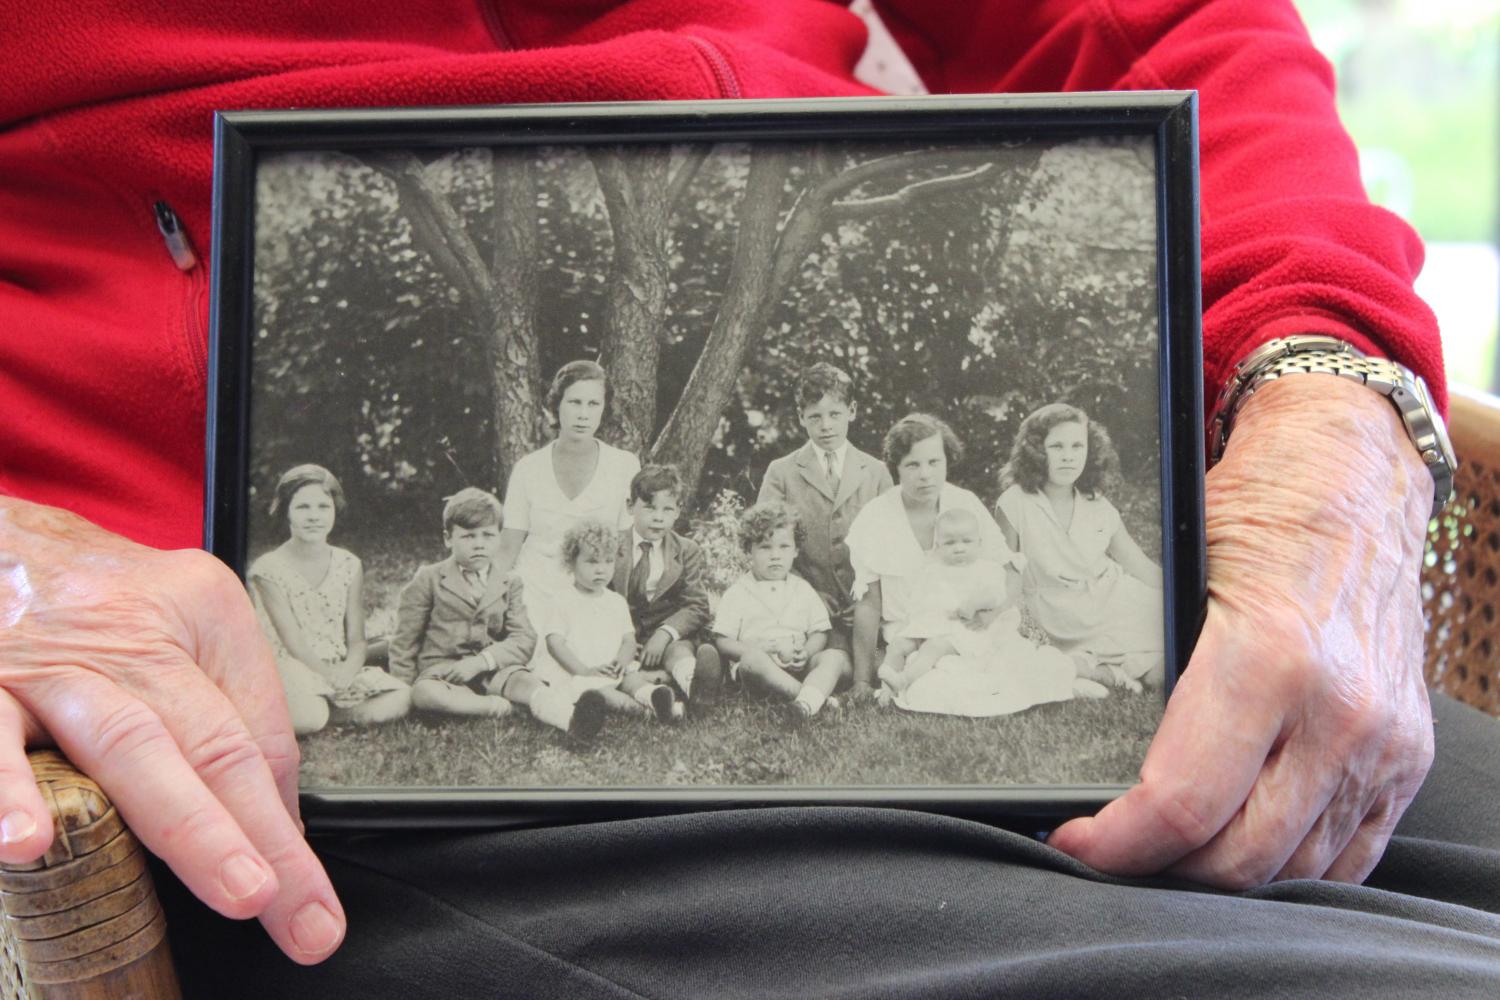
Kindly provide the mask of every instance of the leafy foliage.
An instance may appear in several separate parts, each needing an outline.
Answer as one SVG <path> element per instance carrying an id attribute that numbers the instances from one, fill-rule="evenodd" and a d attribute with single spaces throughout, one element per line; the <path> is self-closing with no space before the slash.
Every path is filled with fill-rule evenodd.
<path id="1" fill-rule="evenodd" d="M 686 415 L 711 422 L 703 453 L 656 455 L 702 473 L 687 506 L 710 530 L 726 516 L 724 493 L 751 499 L 768 462 L 802 443 L 793 393 L 798 372 L 818 359 L 834 362 L 855 376 L 858 413 L 850 438 L 876 455 L 885 429 L 904 413 L 923 409 L 947 418 L 968 446 L 969 458 L 950 477 L 990 500 L 1020 418 L 1035 407 L 1058 399 L 1075 403 L 1106 423 L 1120 452 L 1128 497 L 1152 497 L 1157 479 L 1155 219 L 1149 144 L 1133 140 L 921 149 L 828 145 L 797 150 L 720 146 L 680 178 L 666 249 L 667 299 L 657 330 L 654 441 L 688 396 L 689 384 L 741 267 L 785 267 L 729 386 L 720 411 Z M 341 477 L 357 517 L 408 518 L 465 484 L 502 492 L 509 456 L 497 444 L 495 373 L 511 337 L 534 337 L 543 373 L 574 357 L 597 357 L 625 331 L 611 302 L 610 263 L 629 218 L 610 215 L 591 159 L 580 149 L 455 150 L 418 164 L 402 189 L 378 157 L 295 154 L 267 159 L 260 170 L 257 210 L 252 481 L 263 496 L 281 470 L 300 461 L 320 461 Z M 436 194 L 461 222 L 462 236 L 499 288 L 530 280 L 531 330 L 496 329 L 491 307 L 461 287 L 431 225 L 403 192 L 413 184 Z M 537 261 L 525 279 L 514 261 L 495 259 L 496 227 L 506 222 L 495 189 L 509 157 L 526 157 L 533 172 Z M 744 195 L 756 156 L 789 156 L 777 210 L 779 260 L 736 262 L 736 241 L 754 208 Z M 1127 520 L 1149 553 L 1155 541 L 1155 514 Z M 803 255 L 789 233 L 800 212 L 815 225 Z M 540 428 L 526 427 L 521 438 L 541 444 Z M 829 197 L 819 213 L 807 209 L 820 191 Z"/>

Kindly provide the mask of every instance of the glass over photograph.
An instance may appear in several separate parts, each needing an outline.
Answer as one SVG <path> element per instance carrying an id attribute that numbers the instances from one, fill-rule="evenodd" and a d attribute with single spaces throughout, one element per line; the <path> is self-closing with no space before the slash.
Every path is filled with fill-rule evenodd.
<path id="1" fill-rule="evenodd" d="M 854 140 L 526 146 L 265 153 L 255 183 L 247 582 L 276 655 L 303 747 L 303 788 L 588 788 L 682 786 L 967 786 L 1131 784 L 1165 705 L 1157 166 L 1150 136 L 933 143 Z"/>

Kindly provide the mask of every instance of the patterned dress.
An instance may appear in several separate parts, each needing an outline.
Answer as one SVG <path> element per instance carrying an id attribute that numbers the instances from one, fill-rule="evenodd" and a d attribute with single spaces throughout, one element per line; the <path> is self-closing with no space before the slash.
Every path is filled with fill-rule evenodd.
<path id="1" fill-rule="evenodd" d="M 283 594 L 291 613 L 320 662 L 306 665 L 292 656 L 261 602 L 259 592 L 252 588 L 260 623 L 275 653 L 282 680 L 289 696 L 311 694 L 326 696 L 336 708 L 350 708 L 383 693 L 400 689 L 406 685 L 377 667 L 364 667 L 345 688 L 336 691 L 327 679 L 328 666 L 339 663 L 348 655 L 345 622 L 350 590 L 360 564 L 358 558 L 346 550 L 333 546 L 329 566 L 323 578 L 314 585 L 295 567 L 280 547 L 257 558 L 248 571 L 248 580 L 270 582 Z"/>

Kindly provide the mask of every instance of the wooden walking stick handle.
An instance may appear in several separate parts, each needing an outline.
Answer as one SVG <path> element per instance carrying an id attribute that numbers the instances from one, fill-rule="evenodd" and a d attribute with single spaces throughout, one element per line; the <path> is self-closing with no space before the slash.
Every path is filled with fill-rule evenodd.
<path id="1" fill-rule="evenodd" d="M 53 815 L 54 843 L 40 860 L 24 865 L 0 864 L 0 940 L 5 952 L 0 958 L 0 997 L 9 1000 L 101 1000 L 126 997 L 148 1000 L 180 1000 L 181 996 L 165 933 L 165 922 L 140 845 L 99 787 L 55 751 L 41 750 L 28 755 L 40 789 Z"/>

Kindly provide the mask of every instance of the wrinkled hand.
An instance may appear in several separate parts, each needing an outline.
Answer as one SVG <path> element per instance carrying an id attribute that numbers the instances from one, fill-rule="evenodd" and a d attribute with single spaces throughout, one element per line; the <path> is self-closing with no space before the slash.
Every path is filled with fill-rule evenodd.
<path id="1" fill-rule="evenodd" d="M 657 629 L 646 643 L 640 648 L 638 658 L 642 669 L 657 669 L 661 664 L 662 658 L 672 641 L 672 636 L 667 632 L 661 629 Z"/>
<path id="2" fill-rule="evenodd" d="M 297 800 L 298 753 L 274 660 L 239 580 L 224 565 L 202 551 L 161 552 L 134 544 L 62 511 L 0 497 L 0 860 L 25 863 L 42 855 L 52 838 L 50 820 L 24 753 L 25 746 L 54 744 L 104 788 L 140 840 L 167 863 L 197 897 L 232 919 L 257 916 L 280 947 L 299 963 L 319 962 L 337 947 L 345 930 L 344 915 L 328 879 L 300 833 Z"/>
<path id="3" fill-rule="evenodd" d="M 1422 673 L 1423 625 L 1418 576 L 1434 487 L 1390 404 L 1366 388 L 1330 376 L 1308 375 L 1271 383 L 1245 404 L 1223 461 L 1207 476 L 1208 610 L 1201 638 L 1170 700 L 1136 786 L 1096 815 L 1060 826 L 1049 842 L 1102 871 L 1131 875 L 1163 871 L 1225 888 L 1246 888 L 1277 879 L 1313 877 L 1360 883 L 1377 863 L 1397 822 L 1424 778 L 1434 753 L 1431 713 Z"/>

